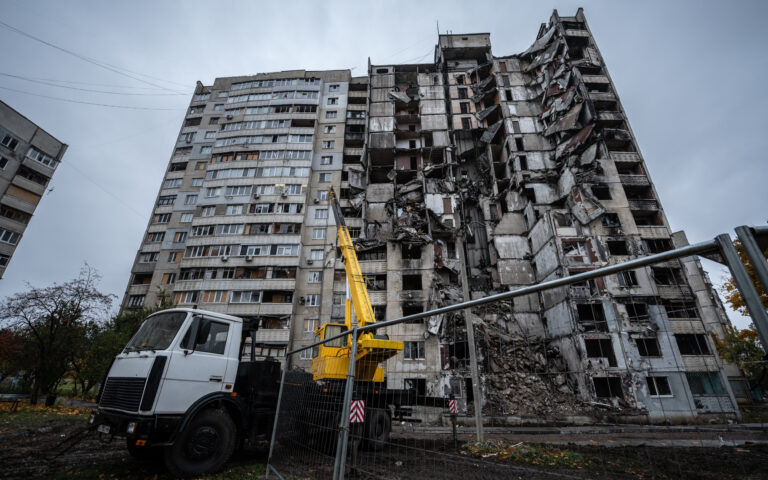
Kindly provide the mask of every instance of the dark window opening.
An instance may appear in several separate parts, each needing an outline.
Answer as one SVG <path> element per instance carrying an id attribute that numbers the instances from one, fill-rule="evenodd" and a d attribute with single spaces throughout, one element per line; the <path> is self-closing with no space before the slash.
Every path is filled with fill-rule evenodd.
<path id="1" fill-rule="evenodd" d="M 614 213 L 604 213 L 601 217 L 601 222 L 603 226 L 608 227 L 621 227 L 620 220 L 618 214 Z"/>
<path id="2" fill-rule="evenodd" d="M 652 396 L 668 396 L 672 395 L 672 393 L 668 381 L 667 377 L 646 377 L 647 384 L 649 389 L 649 394 Z"/>
<path id="3" fill-rule="evenodd" d="M 588 358 L 607 358 L 610 367 L 616 367 L 617 364 L 612 344 L 611 339 L 585 339 L 585 345 Z"/>
<path id="4" fill-rule="evenodd" d="M 521 155 L 517 158 L 519 158 L 520 166 L 520 170 L 528 170 L 527 157 L 528 156 L 522 155 Z"/>
<path id="5" fill-rule="evenodd" d="M 404 379 L 404 389 L 407 390 L 415 391 L 417 396 L 422 397 L 426 396 L 426 379 Z"/>
<path id="6" fill-rule="evenodd" d="M 717 372 L 687 372 L 686 375 L 691 392 L 695 395 L 703 395 L 724 394 L 719 375 Z"/>
<path id="7" fill-rule="evenodd" d="M 461 118 L 462 128 L 462 129 L 467 130 L 471 129 L 471 121 L 469 118 L 463 117 L 465 118 Z"/>
<path id="8" fill-rule="evenodd" d="M 402 286 L 403 290 L 422 290 L 422 275 L 402 275 Z"/>
<path id="9" fill-rule="evenodd" d="M 421 247 L 416 245 L 401 244 L 401 249 L 402 259 L 413 260 L 421 260 Z"/>
<path id="10" fill-rule="evenodd" d="M 586 304 L 577 304 L 578 321 L 585 331 L 600 331 L 607 332 L 608 330 L 603 308 L 602 304 L 592 303 Z"/>
<path id="11" fill-rule="evenodd" d="M 681 355 L 709 355 L 711 353 L 704 334 L 675 334 L 675 338 Z"/>
<path id="12" fill-rule="evenodd" d="M 416 314 L 423 313 L 424 308 L 421 304 L 407 303 L 402 305 L 402 311 L 403 316 L 415 315 Z M 424 319 L 418 319 L 416 320 L 410 320 L 405 323 L 418 324 L 422 324 Z"/>
<path id="13" fill-rule="evenodd" d="M 623 392 L 621 384 L 621 379 L 617 377 L 593 377 L 593 384 L 595 388 L 595 393 L 598 398 L 604 398 L 621 397 L 623 396 Z"/>
<path id="14" fill-rule="evenodd" d="M 661 357 L 660 347 L 657 338 L 637 338 L 636 341 L 638 351 L 641 356 L 652 357 Z"/>
<path id="15" fill-rule="evenodd" d="M 386 318 L 386 305 L 375 305 L 373 306 L 372 306 L 375 319 L 378 322 L 384 321 Z"/>
<path id="16" fill-rule="evenodd" d="M 649 317 L 648 312 L 647 305 L 642 303 L 628 303 L 624 305 L 627 311 L 628 319 L 631 321 L 647 320 Z"/>
<path id="17" fill-rule="evenodd" d="M 620 286 L 627 287 L 632 287 L 638 285 L 636 274 L 634 271 L 627 271 L 621 272 L 617 275 L 618 282 Z"/>
<path id="18" fill-rule="evenodd" d="M 699 317 L 695 302 L 683 302 L 663 301 L 663 305 L 665 308 L 668 318 L 699 318 Z"/>
<path id="19" fill-rule="evenodd" d="M 633 210 L 631 212 L 633 216 L 636 226 L 663 226 L 664 224 L 662 219 L 658 212 L 641 212 Z"/>
<path id="20" fill-rule="evenodd" d="M 627 255 L 629 254 L 626 241 L 622 240 L 612 240 L 606 242 L 608 250 L 611 255 Z"/>
<path id="21" fill-rule="evenodd" d="M 519 151 L 524 151 L 523 139 L 518 137 L 515 138 L 515 142 L 516 150 Z"/>
<path id="22" fill-rule="evenodd" d="M 652 267 L 652 272 L 654 280 L 657 285 L 673 286 L 678 285 L 684 285 L 684 280 L 680 269 L 668 267 L 666 268 Z"/>
<path id="23" fill-rule="evenodd" d="M 674 248 L 670 239 L 644 239 L 644 241 L 646 248 L 649 253 L 659 253 L 671 250 Z"/>
<path id="24" fill-rule="evenodd" d="M 597 199 L 602 200 L 609 200 L 612 198 L 609 187 L 606 185 L 593 185 L 591 188 L 592 193 L 594 194 Z"/>

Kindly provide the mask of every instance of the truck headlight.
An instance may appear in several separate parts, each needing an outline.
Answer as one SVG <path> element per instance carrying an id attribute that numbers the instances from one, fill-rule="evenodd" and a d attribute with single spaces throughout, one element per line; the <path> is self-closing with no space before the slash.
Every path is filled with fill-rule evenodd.
<path id="1" fill-rule="evenodd" d="M 127 434 L 132 434 L 135 432 L 136 428 L 136 422 L 128 422 L 126 430 Z"/>

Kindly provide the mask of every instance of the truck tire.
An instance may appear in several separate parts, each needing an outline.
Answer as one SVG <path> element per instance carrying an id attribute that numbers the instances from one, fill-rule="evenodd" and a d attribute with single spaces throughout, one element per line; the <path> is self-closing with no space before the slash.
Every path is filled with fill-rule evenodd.
<path id="1" fill-rule="evenodd" d="M 217 471 L 229 460 L 235 448 L 237 441 L 236 437 L 237 431 L 235 424 L 227 413 L 221 410 L 208 409 L 199 413 L 176 439 L 173 445 L 166 448 L 165 453 L 165 465 L 173 475 L 180 477 L 205 474 Z"/>
<path id="2" fill-rule="evenodd" d="M 160 461 L 163 457 L 163 451 L 161 447 L 136 446 L 135 443 L 136 439 L 128 437 L 130 438 L 126 438 L 126 443 L 127 449 L 132 458 L 140 462 L 151 463 Z"/>
<path id="3" fill-rule="evenodd" d="M 380 452 L 389 441 L 391 429 L 391 420 L 388 413 L 385 409 L 375 408 L 369 409 L 369 414 L 365 420 L 365 445 L 366 449 Z"/>

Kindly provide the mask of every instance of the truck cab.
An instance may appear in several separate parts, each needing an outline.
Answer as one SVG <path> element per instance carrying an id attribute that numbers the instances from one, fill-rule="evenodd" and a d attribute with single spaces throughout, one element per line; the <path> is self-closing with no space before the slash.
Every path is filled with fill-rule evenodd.
<path id="1" fill-rule="evenodd" d="M 100 433 L 125 437 L 129 451 L 136 457 L 164 454 L 167 466 L 175 474 L 194 474 L 217 469 L 228 459 L 234 449 L 246 440 L 254 441 L 267 436 L 271 428 L 279 385 L 280 364 L 276 362 L 262 361 L 244 361 L 244 332 L 252 337 L 254 331 L 241 318 L 197 309 L 175 308 L 154 313 L 145 320 L 120 354 L 115 357 L 100 390 L 98 406 L 90 421 Z"/>

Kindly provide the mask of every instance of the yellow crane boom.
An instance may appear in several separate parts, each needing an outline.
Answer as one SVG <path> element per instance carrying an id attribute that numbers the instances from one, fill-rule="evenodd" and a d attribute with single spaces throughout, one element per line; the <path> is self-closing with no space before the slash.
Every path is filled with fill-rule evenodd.
<path id="1" fill-rule="evenodd" d="M 325 323 L 316 332 L 319 341 L 351 329 L 355 326 L 362 327 L 376 322 L 366 285 L 357 257 L 355 248 L 342 214 L 335 192 L 331 189 L 329 198 L 337 225 L 337 235 L 345 267 L 348 295 L 345 301 L 345 324 Z M 380 382 L 384 380 L 385 371 L 380 364 L 403 350 L 403 343 L 366 332 L 359 335 L 356 348 L 355 377 L 358 381 L 367 381 Z M 313 353 L 312 371 L 314 380 L 346 378 L 351 350 L 350 345 L 351 335 L 322 345 Z"/>

